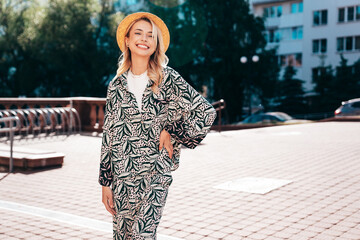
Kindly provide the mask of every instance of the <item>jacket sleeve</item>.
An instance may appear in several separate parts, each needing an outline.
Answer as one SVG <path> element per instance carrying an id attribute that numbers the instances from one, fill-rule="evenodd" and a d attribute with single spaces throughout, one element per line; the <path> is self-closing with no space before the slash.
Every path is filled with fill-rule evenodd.
<path id="1" fill-rule="evenodd" d="M 210 130 L 211 127 L 217 115 L 215 110 L 212 105 L 189 84 L 174 70 L 172 74 L 170 74 L 171 81 L 172 95 L 169 110 L 169 115 L 168 119 L 171 119 L 165 128 L 176 141 L 189 148 L 194 148 L 200 144 Z"/>
<path id="2" fill-rule="evenodd" d="M 105 186 L 110 186 L 112 182 L 113 178 L 113 176 L 111 166 L 111 157 L 112 137 L 111 128 L 113 121 L 112 107 L 113 103 L 112 102 L 110 89 L 111 89 L 112 82 L 110 82 L 110 83 L 107 90 L 107 94 L 105 108 L 105 112 L 103 129 L 103 133 L 101 149 L 100 167 L 99 172 L 99 177 L 98 181 L 100 185 Z"/>

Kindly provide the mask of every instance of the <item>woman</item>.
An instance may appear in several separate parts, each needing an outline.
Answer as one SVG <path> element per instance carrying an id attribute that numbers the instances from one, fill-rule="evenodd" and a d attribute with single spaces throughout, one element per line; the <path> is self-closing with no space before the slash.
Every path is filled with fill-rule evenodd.
<path id="1" fill-rule="evenodd" d="M 173 69 L 166 66 L 168 60 L 165 53 L 169 45 L 169 32 L 164 22 L 155 15 L 144 12 L 128 15 L 119 25 L 117 31 L 117 42 L 122 52 L 116 77 L 109 83 L 106 101 L 100 164 L 99 182 L 102 186 L 102 200 L 106 208 L 113 216 L 113 239 L 156 239 L 156 230 L 160 220 L 172 178 L 171 172 L 178 167 L 180 154 L 180 146 L 183 145 L 190 148 L 194 148 L 204 139 L 216 117 L 216 110 Z"/>

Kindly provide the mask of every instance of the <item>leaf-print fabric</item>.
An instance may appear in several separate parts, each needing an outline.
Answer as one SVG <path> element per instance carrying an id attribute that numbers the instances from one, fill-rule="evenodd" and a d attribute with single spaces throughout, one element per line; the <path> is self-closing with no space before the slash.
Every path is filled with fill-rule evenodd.
<path id="1" fill-rule="evenodd" d="M 127 82 L 127 72 L 111 81 L 108 87 L 105 110 L 99 177 L 99 183 L 104 186 L 112 186 L 115 203 L 122 207 L 122 201 L 130 201 L 128 205 L 137 202 L 144 203 L 143 196 L 136 198 L 139 200 L 130 200 L 137 194 L 143 195 L 154 194 L 155 188 L 140 188 L 139 181 L 145 179 L 152 183 L 154 175 L 163 190 L 158 192 L 159 198 L 155 203 L 150 201 L 152 198 L 145 200 L 150 202 L 151 210 L 140 204 L 140 210 L 134 216 L 124 211 L 121 207 L 117 207 L 117 213 L 114 219 L 114 239 L 127 239 L 128 234 L 134 236 L 134 227 L 137 223 L 135 218 L 140 217 L 144 222 L 138 221 L 138 229 L 142 230 L 144 226 L 153 226 L 145 229 L 154 229 L 151 233 L 146 230 L 142 236 L 154 234 L 161 215 L 161 210 L 165 202 L 169 180 L 163 176 L 171 176 L 171 172 L 179 167 L 180 149 L 181 145 L 194 149 L 204 139 L 216 117 L 216 112 L 212 105 L 184 80 L 176 71 L 166 66 L 163 70 L 164 77 L 159 87 L 159 92 L 155 93 L 150 89 L 154 81 L 150 80 L 142 96 L 142 108 L 140 112 L 134 95 L 128 91 Z M 173 157 L 170 158 L 166 149 L 159 150 L 159 135 L 164 128 L 170 133 L 173 146 Z M 127 221 L 125 216 L 131 216 L 135 219 Z M 142 211 L 148 212 L 157 214 L 149 216 Z M 147 239 L 139 237 L 138 239 Z"/>
<path id="2" fill-rule="evenodd" d="M 114 206 L 117 213 L 113 218 L 113 239 L 118 240 L 129 239 L 156 239 L 156 230 L 161 218 L 166 199 L 168 193 L 168 189 L 172 182 L 172 178 L 171 173 L 163 174 L 151 173 L 153 174 L 140 175 L 127 179 L 123 179 L 119 180 L 112 186 L 114 194 Z"/>

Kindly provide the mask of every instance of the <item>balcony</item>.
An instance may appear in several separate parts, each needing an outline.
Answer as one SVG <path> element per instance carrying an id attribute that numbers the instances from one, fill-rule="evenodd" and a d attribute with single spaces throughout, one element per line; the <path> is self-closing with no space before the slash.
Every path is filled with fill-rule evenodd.
<path id="1" fill-rule="evenodd" d="M 302 26 L 303 24 L 303 13 L 295 13 L 297 14 L 292 14 L 282 15 L 281 17 L 271 18 L 267 18 L 265 22 L 265 27 L 268 28 L 287 28 L 297 26 Z"/>

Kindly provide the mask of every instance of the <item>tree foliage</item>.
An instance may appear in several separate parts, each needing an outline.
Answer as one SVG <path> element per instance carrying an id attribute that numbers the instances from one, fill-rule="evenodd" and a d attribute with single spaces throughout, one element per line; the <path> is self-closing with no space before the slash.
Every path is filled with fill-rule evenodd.
<path id="1" fill-rule="evenodd" d="M 32 96 L 103 96 L 105 91 L 105 84 L 114 73 L 116 69 L 116 60 L 119 54 L 114 37 L 112 20 L 114 20 L 111 3 L 107 1 L 83 0 L 49 0 L 47 6 L 43 6 L 30 1 L 20 9 L 18 4 L 2 6 L 3 13 L 0 24 L 4 30 L 0 38 L 0 55 L 2 60 L 0 77 L 3 88 L 0 95 L 7 96 L 17 96 L 21 95 Z"/>
<path id="2" fill-rule="evenodd" d="M 318 112 L 328 111 L 332 111 L 338 107 L 341 103 L 343 101 L 359 97 L 360 89 L 360 59 L 352 65 L 348 65 L 348 61 L 345 57 L 341 55 L 341 59 L 338 66 L 334 69 L 330 66 L 322 67 L 321 65 L 318 69 L 318 73 L 314 75 L 312 80 L 315 84 L 314 90 L 318 95 L 313 102 L 311 107 L 311 111 Z"/>
<path id="3" fill-rule="evenodd" d="M 276 108 L 280 111 L 285 112 L 289 114 L 293 114 L 306 113 L 308 109 L 305 103 L 303 85 L 302 87 L 303 82 L 302 80 L 294 78 L 296 74 L 296 69 L 290 65 L 285 68 L 284 76 L 283 74 L 283 80 L 278 83 L 278 92 L 277 97 L 279 100 L 279 106 Z"/>

